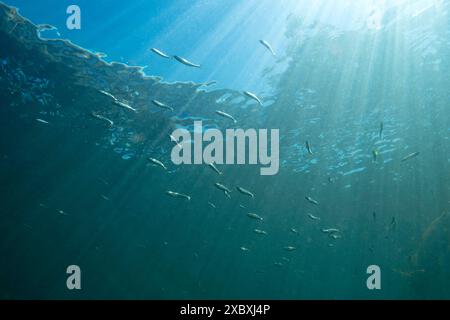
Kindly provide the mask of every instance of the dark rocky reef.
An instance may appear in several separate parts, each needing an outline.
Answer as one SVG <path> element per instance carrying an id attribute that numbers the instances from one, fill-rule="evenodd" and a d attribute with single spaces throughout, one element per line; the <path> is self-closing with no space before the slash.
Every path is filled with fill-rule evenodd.
<path id="1" fill-rule="evenodd" d="M 188 83 L 164 83 L 161 78 L 144 75 L 141 67 L 130 66 L 120 63 L 108 63 L 95 54 L 76 45 L 67 40 L 40 38 L 39 27 L 17 13 L 16 9 L 0 3 L 0 82 L 1 111 L 3 121 L 10 121 L 17 117 L 33 122 L 37 118 L 44 118 L 53 125 L 53 129 L 62 128 L 76 130 L 87 130 L 86 135 L 99 137 L 117 146 L 129 145 L 131 140 L 136 153 L 148 154 L 156 145 L 171 146 L 167 136 L 177 125 L 192 125 L 191 117 L 201 117 L 206 124 L 217 126 L 229 124 L 213 113 L 218 109 L 233 113 L 239 112 L 240 126 L 255 124 L 255 106 L 246 104 L 247 100 L 238 92 L 223 89 L 211 91 L 201 90 L 202 84 Z M 99 93 L 99 89 L 106 91 L 137 109 L 137 113 L 130 112 L 113 104 L 111 99 Z M 175 113 L 161 111 L 150 102 L 153 98 L 175 107 Z M 114 120 L 115 126 L 111 128 L 92 117 L 92 111 Z"/>

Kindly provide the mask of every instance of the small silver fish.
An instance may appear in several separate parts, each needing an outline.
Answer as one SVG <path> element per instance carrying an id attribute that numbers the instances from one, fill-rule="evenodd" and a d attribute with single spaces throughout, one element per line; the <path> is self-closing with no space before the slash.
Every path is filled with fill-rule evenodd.
<path id="1" fill-rule="evenodd" d="M 320 230 L 324 233 L 339 233 L 340 231 L 339 229 L 335 228 L 329 228 L 325 229 Z"/>
<path id="2" fill-rule="evenodd" d="M 169 59 L 170 59 L 170 56 L 169 56 L 160 50 L 156 48 L 151 48 L 150 50 L 156 54 L 164 58 Z"/>
<path id="3" fill-rule="evenodd" d="M 293 228 L 289 229 L 292 230 L 290 231 L 296 234 L 298 234 L 299 233 L 297 229 Z"/>
<path id="4" fill-rule="evenodd" d="M 306 196 L 305 199 L 309 202 L 315 205 L 319 205 L 318 201 L 317 201 L 312 198 L 308 196 Z"/>
<path id="5" fill-rule="evenodd" d="M 247 91 L 242 92 L 248 97 L 258 102 L 258 104 L 262 106 L 262 102 L 260 98 L 255 94 L 251 92 Z"/>
<path id="6" fill-rule="evenodd" d="M 416 157 L 421 153 L 419 152 L 414 152 L 410 154 L 401 159 L 401 162 L 403 162 Z"/>
<path id="7" fill-rule="evenodd" d="M 152 100 L 152 103 L 158 107 L 162 109 L 166 109 L 172 111 L 174 111 L 174 108 L 163 103 L 157 100 Z"/>
<path id="8" fill-rule="evenodd" d="M 266 235 L 269 234 L 265 231 L 260 229 L 255 229 L 253 231 L 257 234 L 262 235 Z"/>
<path id="9" fill-rule="evenodd" d="M 380 122 L 379 134 L 379 138 L 382 139 L 383 137 L 383 130 L 384 126 L 383 122 Z"/>
<path id="10" fill-rule="evenodd" d="M 296 250 L 296 247 L 292 246 L 288 246 L 284 247 L 284 250 L 288 251 L 292 251 Z"/>
<path id="11" fill-rule="evenodd" d="M 103 90 L 99 90 L 98 92 L 108 97 L 113 99 L 115 101 L 119 100 L 118 99 L 110 93 Z"/>
<path id="12" fill-rule="evenodd" d="M 217 173 L 217 174 L 222 175 L 222 172 L 216 167 L 214 163 L 207 163 L 207 164 L 211 169 Z"/>
<path id="13" fill-rule="evenodd" d="M 199 68 L 202 67 L 198 64 L 195 64 L 186 59 L 175 55 L 174 58 L 179 62 L 183 64 L 191 67 Z"/>
<path id="14" fill-rule="evenodd" d="M 308 142 L 310 141 L 306 141 L 306 148 L 308 152 L 308 154 L 313 155 L 313 154 L 310 143 Z"/>
<path id="15" fill-rule="evenodd" d="M 149 161 L 153 164 L 162 168 L 165 170 L 167 170 L 167 168 L 161 161 L 154 158 L 149 157 L 148 160 Z"/>
<path id="16" fill-rule="evenodd" d="M 110 127 L 113 127 L 114 126 L 114 122 L 108 118 L 105 117 L 101 115 L 94 112 L 91 113 L 92 117 L 93 117 L 100 120 L 107 122 Z"/>
<path id="17" fill-rule="evenodd" d="M 58 210 L 58 213 L 65 216 L 68 216 L 68 212 L 67 214 L 66 212 L 62 210 Z"/>
<path id="18" fill-rule="evenodd" d="M 123 102 L 116 100 L 114 101 L 113 102 L 113 103 L 119 106 L 128 110 L 130 110 L 134 112 L 137 112 L 137 110 L 129 105 Z"/>
<path id="19" fill-rule="evenodd" d="M 48 124 L 50 123 L 45 120 L 38 118 L 37 117 L 36 121 L 46 124 Z"/>
<path id="20" fill-rule="evenodd" d="M 243 246 L 239 248 L 241 249 L 241 250 L 245 252 L 251 251 L 246 247 Z"/>
<path id="21" fill-rule="evenodd" d="M 231 193 L 231 190 L 222 184 L 220 183 L 215 183 L 216 188 L 217 188 L 222 191 L 226 193 Z"/>
<path id="22" fill-rule="evenodd" d="M 257 214 L 253 213 L 247 213 L 247 216 L 253 219 L 254 219 L 262 221 L 263 219 L 262 217 Z"/>
<path id="23" fill-rule="evenodd" d="M 239 192 L 252 198 L 254 198 L 254 194 L 251 192 L 239 186 L 236 187 L 236 188 Z"/>
<path id="24" fill-rule="evenodd" d="M 227 113 L 219 110 L 214 111 L 219 115 L 226 118 L 231 119 L 236 125 L 237 121 L 234 117 Z"/>
<path id="25" fill-rule="evenodd" d="M 273 49 L 269 43 L 267 41 L 263 40 L 259 40 L 260 43 L 270 51 L 273 56 L 277 56 L 276 55 Z"/>
<path id="26" fill-rule="evenodd" d="M 208 202 L 208 203 L 212 208 L 216 209 L 217 208 L 215 204 L 211 202 Z"/>
<path id="27" fill-rule="evenodd" d="M 313 220 L 320 220 L 320 217 L 315 216 L 309 213 L 308 214 L 309 218 L 311 218 Z"/>
<path id="28" fill-rule="evenodd" d="M 111 201 L 109 200 L 111 199 L 106 196 L 102 194 L 101 193 L 100 197 L 105 200 L 107 201 Z"/>
<path id="29" fill-rule="evenodd" d="M 283 264 L 280 262 L 275 262 L 274 265 L 278 267 L 283 267 Z"/>
<path id="30" fill-rule="evenodd" d="M 185 194 L 180 193 L 171 191 L 166 191 L 166 194 L 172 197 L 176 198 L 180 198 L 187 199 L 189 202 L 191 199 L 191 197 Z"/>

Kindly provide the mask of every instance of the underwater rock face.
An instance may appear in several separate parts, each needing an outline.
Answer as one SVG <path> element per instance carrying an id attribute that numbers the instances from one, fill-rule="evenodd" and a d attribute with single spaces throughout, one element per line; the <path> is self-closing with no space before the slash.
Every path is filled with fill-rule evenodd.
<path id="1" fill-rule="evenodd" d="M 404 59 L 390 53 L 388 45 L 372 52 L 374 43 L 391 44 L 400 30 L 398 19 L 389 19 L 389 25 L 367 35 L 356 31 L 338 32 L 329 37 L 328 27 L 304 32 L 302 22 L 293 19 L 287 58 L 276 48 L 277 57 L 285 60 L 287 70 L 274 81 L 274 95 L 219 89 L 205 91 L 208 84 L 188 82 L 165 83 L 162 78 L 145 75 L 141 67 L 105 61 L 100 56 L 63 39 L 41 39 L 38 27 L 8 6 L 0 2 L 0 130 L 0 176 L 2 196 L 0 207 L 0 257 L 12 257 L 0 266 L 0 297 L 71 298 L 65 288 L 49 291 L 34 289 L 35 279 L 59 284 L 59 271 L 83 252 L 84 262 L 98 281 L 84 297 L 205 298 L 372 298 L 372 292 L 364 291 L 367 264 L 378 263 L 389 282 L 378 297 L 450 297 L 449 195 L 450 133 L 447 86 L 434 87 L 434 83 L 446 83 L 450 64 L 435 57 L 425 41 L 414 40 L 419 24 L 408 30 L 404 45 L 410 56 L 405 57 L 411 67 L 404 74 Z M 168 135 L 179 127 L 194 131 L 194 121 L 202 122 L 202 128 L 280 128 L 280 170 L 276 176 L 261 178 L 258 167 L 217 164 L 175 166 L 169 155 L 174 145 Z M 424 28 L 420 38 L 428 39 L 430 28 Z M 436 41 L 446 57 L 445 41 Z M 117 292 L 119 282 L 126 293 Z M 268 278 L 275 287 L 265 286 Z M 231 281 L 225 284 L 220 274 Z"/>
<path id="2" fill-rule="evenodd" d="M 135 67 L 116 62 L 108 63 L 96 54 L 75 45 L 68 40 L 40 38 L 37 26 L 18 14 L 16 10 L 0 3 L 0 39 L 3 49 L 0 55 L 1 63 L 0 93 L 6 106 L 8 100 L 12 104 L 23 103 L 15 109 L 28 108 L 32 104 L 37 104 L 43 111 L 57 119 L 47 119 L 55 126 L 92 127 L 99 124 L 91 119 L 92 111 L 114 121 L 115 128 L 104 132 L 104 139 L 106 143 L 114 141 L 114 145 L 123 148 L 136 133 L 149 141 L 180 126 L 192 126 L 192 119 L 199 118 L 213 126 L 217 126 L 211 119 L 216 119 L 214 112 L 218 107 L 223 108 L 225 103 L 241 96 L 238 92 L 222 89 L 209 92 L 200 90 L 203 84 L 187 83 L 163 83 L 160 78 L 144 75 L 141 67 Z M 131 114 L 113 105 L 99 90 L 111 93 L 120 101 L 125 102 L 137 110 L 137 114 Z M 165 114 L 152 104 L 152 100 L 160 100 L 174 107 L 175 113 Z M 135 153 L 146 154 L 149 150 L 136 137 Z M 157 142 L 170 148 L 170 143 L 165 140 Z M 70 121 L 57 121 L 58 117 L 70 118 Z M 228 108 L 237 108 L 230 103 Z M 247 112 L 241 111 L 242 117 Z"/>

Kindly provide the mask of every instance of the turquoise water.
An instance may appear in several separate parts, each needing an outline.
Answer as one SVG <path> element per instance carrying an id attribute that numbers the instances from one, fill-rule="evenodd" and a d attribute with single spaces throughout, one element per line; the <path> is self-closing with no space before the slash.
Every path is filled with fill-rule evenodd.
<path id="1" fill-rule="evenodd" d="M 78 299 L 82 298 L 167 299 L 450 299 L 450 90 L 448 86 L 450 70 L 450 1 L 322 1 L 286 1 L 282 6 L 274 1 L 132 1 L 128 4 L 100 1 L 96 7 L 80 0 L 82 30 L 68 30 L 65 25 L 67 2 L 43 1 L 38 7 L 24 1 L 10 1 L 20 12 L 0 4 L 0 82 L 1 112 L 0 173 L 1 189 L 0 222 L 0 298 Z M 167 136 L 178 127 L 193 131 L 193 120 L 201 120 L 206 128 L 280 129 L 280 172 L 271 176 L 260 176 L 260 165 L 216 165 L 222 176 L 204 165 L 173 165 L 170 154 L 174 145 Z M 82 290 L 67 290 L 67 266 L 80 266 Z M 369 265 L 380 266 L 381 290 L 369 290 L 366 285 Z M 151 47 L 186 58 L 202 67 L 193 68 L 150 52 Z M 129 104 L 136 112 L 117 106 L 100 89 Z M 231 189 L 230 199 L 213 185 L 218 181 Z M 53 23 L 58 30 L 37 32 L 41 23 Z M 168 197 L 168 190 L 190 195 L 190 200 Z M 216 114 L 216 109 L 232 114 L 237 124 Z M 162 101 L 175 110 L 161 110 L 150 101 Z M 242 92 L 252 91 L 262 100 L 262 106 Z M 254 199 L 237 191 L 237 185 L 254 193 Z M 153 165 L 147 158 L 159 159 L 167 168 Z M 275 52 L 275 56 L 259 42 L 264 38 Z M 264 220 L 251 219 L 247 213 L 255 213 Z"/>

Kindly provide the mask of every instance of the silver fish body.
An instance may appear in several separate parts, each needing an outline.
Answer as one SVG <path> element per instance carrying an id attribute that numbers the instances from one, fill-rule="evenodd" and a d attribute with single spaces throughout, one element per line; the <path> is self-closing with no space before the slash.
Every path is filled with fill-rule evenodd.
<path id="1" fill-rule="evenodd" d="M 308 154 L 313 155 L 312 149 L 310 144 L 309 141 L 306 141 L 306 147 Z"/>
<path id="2" fill-rule="evenodd" d="M 318 201 L 317 201 L 312 198 L 308 196 L 306 196 L 305 199 L 309 202 L 315 205 L 319 205 Z"/>
<path id="3" fill-rule="evenodd" d="M 174 111 L 174 108 L 170 106 L 168 106 L 168 105 L 157 100 L 152 100 L 152 103 L 156 106 L 162 109 L 166 109 L 172 111 Z"/>
<path id="4" fill-rule="evenodd" d="M 183 64 L 191 67 L 199 68 L 202 66 L 198 64 L 195 64 L 186 59 L 175 55 L 174 58 L 179 62 Z"/>
<path id="5" fill-rule="evenodd" d="M 222 175 L 222 172 L 216 167 L 214 163 L 208 163 L 208 165 L 211 169 L 217 173 L 217 174 Z"/>
<path id="6" fill-rule="evenodd" d="M 231 190 L 222 184 L 220 183 L 215 183 L 216 188 L 217 188 L 222 191 L 227 193 L 231 193 Z"/>
<path id="7" fill-rule="evenodd" d="M 252 198 L 254 198 L 254 194 L 248 190 L 245 189 L 239 186 L 236 187 L 236 188 L 239 192 Z"/>
<path id="8" fill-rule="evenodd" d="M 273 56 L 277 56 L 276 55 L 273 49 L 269 43 L 265 40 L 259 40 L 261 44 L 269 50 Z"/>
<path id="9" fill-rule="evenodd" d="M 242 92 L 248 97 L 258 102 L 258 104 L 262 106 L 262 102 L 260 98 L 255 94 L 251 92 L 247 91 Z"/>
<path id="10" fill-rule="evenodd" d="M 167 170 L 167 168 L 161 161 L 154 158 L 149 157 L 148 160 L 153 164 L 157 166 L 159 166 L 165 170 Z"/>
<path id="11" fill-rule="evenodd" d="M 48 124 L 49 124 L 49 122 L 45 120 L 38 118 L 35 120 L 41 123 Z"/>
<path id="12" fill-rule="evenodd" d="M 160 50 L 156 48 L 151 48 L 150 50 L 156 54 L 164 58 L 169 59 L 170 59 L 170 56 L 169 56 Z"/>
<path id="13" fill-rule="evenodd" d="M 99 90 L 98 92 L 105 96 L 106 96 L 114 100 L 115 101 L 119 100 L 118 99 L 110 93 L 106 91 L 102 90 Z"/>
<path id="14" fill-rule="evenodd" d="M 116 100 L 114 101 L 113 102 L 113 103 L 125 109 L 135 112 L 137 112 L 137 110 L 129 105 L 123 102 Z"/>
<path id="15" fill-rule="evenodd" d="M 324 233 L 339 233 L 340 231 L 339 229 L 335 228 L 327 228 L 320 230 Z"/>
<path id="16" fill-rule="evenodd" d="M 185 194 L 171 191 L 166 191 L 166 194 L 174 198 L 181 198 L 185 199 L 189 201 L 191 200 L 191 197 Z"/>
<path id="17" fill-rule="evenodd" d="M 99 114 L 98 114 L 94 112 L 91 113 L 92 117 L 93 117 L 97 119 L 101 120 L 108 123 L 110 127 L 114 126 L 114 122 L 108 118 Z"/>
<path id="18" fill-rule="evenodd" d="M 320 217 L 318 217 L 308 213 L 309 218 L 311 218 L 313 220 L 320 220 Z"/>
<path id="19" fill-rule="evenodd" d="M 263 219 L 262 217 L 257 214 L 253 213 L 247 213 L 247 216 L 253 219 L 262 221 Z"/>
<path id="20" fill-rule="evenodd" d="M 257 234 L 262 235 L 266 235 L 269 234 L 265 231 L 260 229 L 255 229 L 253 231 Z"/>
<path id="21" fill-rule="evenodd" d="M 414 152 L 408 155 L 403 158 L 402 158 L 401 162 L 404 162 L 410 159 L 417 157 L 420 153 L 421 152 Z"/>
<path id="22" fill-rule="evenodd" d="M 227 113 L 219 110 L 216 110 L 216 114 L 217 114 L 223 117 L 230 119 L 235 123 L 237 123 L 237 121 L 234 117 Z"/>

